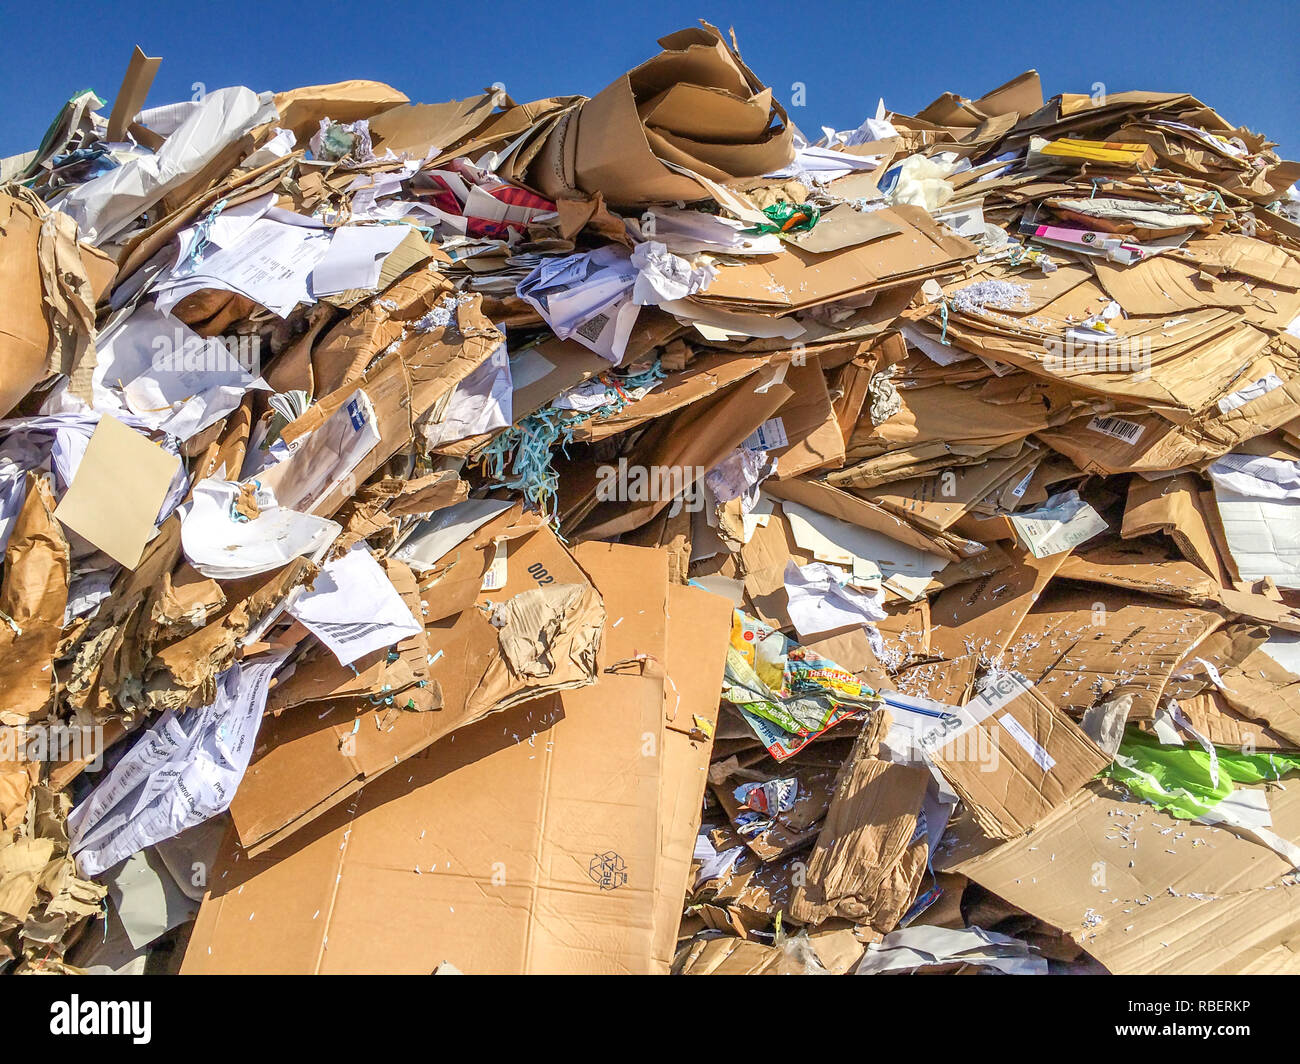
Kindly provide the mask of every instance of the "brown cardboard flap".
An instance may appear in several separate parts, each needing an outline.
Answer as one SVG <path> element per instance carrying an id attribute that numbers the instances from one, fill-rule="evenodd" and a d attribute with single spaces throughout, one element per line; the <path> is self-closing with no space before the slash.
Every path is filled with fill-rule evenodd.
<path id="1" fill-rule="evenodd" d="M 0 626 L 0 689 L 6 691 L 0 722 L 17 725 L 43 716 L 51 702 L 57 677 L 54 668 L 55 651 L 61 639 L 69 582 L 70 555 L 68 543 L 56 518 L 53 494 L 49 481 L 34 471 L 26 477 L 27 494 L 11 532 L 5 554 L 4 578 L 0 590 L 0 609 L 5 620 Z"/>
<path id="2" fill-rule="evenodd" d="M 668 590 L 667 652 L 664 689 L 665 722 L 660 802 L 663 817 L 660 850 L 660 864 L 656 880 L 655 959 L 668 964 L 674 950 L 683 906 L 690 883 L 694 845 L 699 829 L 714 728 L 719 715 L 719 699 L 732 623 L 731 601 L 695 587 L 670 584 Z"/>
<path id="3" fill-rule="evenodd" d="M 427 973 L 446 961 L 467 974 L 577 973 L 606 974 L 665 972 L 654 947 L 661 822 L 660 797 L 667 587 L 666 552 L 597 543 L 577 550 L 607 603 L 611 621 L 597 686 L 522 704 L 447 737 L 371 784 L 349 805 L 330 809 L 311 829 L 252 859 L 230 847 L 214 871 L 186 956 L 183 972 Z"/>
<path id="4" fill-rule="evenodd" d="M 992 838 L 1014 838 L 1035 826 L 1112 760 L 1031 684 L 1016 673 L 1003 673 L 980 695 L 956 711 L 961 724 L 956 730 L 937 729 L 921 739 L 937 766 L 962 799 L 984 832 Z"/>
<path id="5" fill-rule="evenodd" d="M 743 100 L 721 87 L 678 83 L 638 107 L 638 112 L 646 125 L 666 135 L 674 135 L 699 141 L 742 144 L 760 137 L 766 130 L 770 121 L 772 102 L 770 88 Z"/>
<path id="6" fill-rule="evenodd" d="M 806 883 L 796 888 L 790 904 L 791 917 L 806 923 L 819 924 L 831 917 L 843 917 L 885 931 L 892 930 L 912 904 L 925 869 L 928 844 L 922 837 L 919 847 L 914 844 L 919 813 L 931 775 L 925 767 L 896 764 L 864 756 L 852 762 L 842 776 L 808 865 Z"/>
<path id="7" fill-rule="evenodd" d="M 473 603 L 457 615 L 425 623 L 429 657 L 425 679 L 441 693 L 441 706 L 428 712 L 396 711 L 361 700 L 331 704 L 325 713 L 308 704 L 267 720 L 248 771 L 232 803 L 231 814 L 243 845 L 259 851 L 275 844 L 419 750 L 486 715 L 554 690 L 593 683 L 603 614 L 600 599 L 584 571 L 545 525 L 530 534 L 507 541 L 507 583 L 497 591 L 478 591 Z M 493 606 L 511 603 L 521 594 L 547 586 L 582 587 L 556 616 L 548 612 L 545 622 L 546 661 L 516 673 L 502 649 L 501 630 L 492 624 Z M 483 583 L 482 552 L 464 543 L 452 554 L 463 553 L 475 585 Z M 479 534 L 496 539 L 503 530 L 489 523 Z M 436 602 L 437 590 L 422 592 L 422 597 Z M 517 622 L 509 632 L 519 635 Z"/>
<path id="8" fill-rule="evenodd" d="M 954 268 L 975 255 L 974 247 L 935 221 L 920 208 L 905 205 L 873 212 L 872 218 L 899 226 L 899 233 L 818 255 L 791 244 L 782 255 L 754 258 L 747 263 L 722 268 L 707 290 L 695 297 L 702 302 L 781 315 L 857 293 L 904 283 L 916 274 L 931 274 Z"/>
<path id="9" fill-rule="evenodd" d="M 573 192 L 600 193 L 609 205 L 626 206 L 708 198 L 715 191 L 708 183 L 760 175 L 788 164 L 793 157 L 793 130 L 784 113 L 714 27 L 688 29 L 660 40 L 666 51 L 619 78 L 553 128 L 529 173 L 531 183 L 547 195 L 557 199 Z"/>
<path id="10" fill-rule="evenodd" d="M 1115 974 L 1297 974 L 1300 964 L 1291 944 L 1300 932 L 1299 888 L 1282 880 L 1290 865 L 1270 849 L 1220 828 L 1179 820 L 1126 796 L 1122 789 L 1095 782 L 1075 795 L 1034 832 L 952 867 L 1001 897 L 1063 930 Z M 1274 831 L 1284 838 L 1300 838 L 1300 791 L 1294 786 L 1269 792 Z"/>

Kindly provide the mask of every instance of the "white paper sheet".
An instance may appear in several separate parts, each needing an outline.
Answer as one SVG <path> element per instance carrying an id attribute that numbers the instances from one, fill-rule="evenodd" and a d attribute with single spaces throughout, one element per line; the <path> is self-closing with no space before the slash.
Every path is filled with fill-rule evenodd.
<path id="1" fill-rule="evenodd" d="M 172 265 L 173 270 L 184 271 L 187 260 L 200 258 L 237 243 L 257 220 L 267 215 L 274 205 L 277 195 L 273 192 L 253 200 L 224 208 L 210 219 L 205 214 L 194 224 L 177 233 L 175 259 Z"/>
<path id="2" fill-rule="evenodd" d="M 239 483 L 209 479 L 196 484 L 192 499 L 183 509 L 181 529 L 182 547 L 186 558 L 201 574 L 217 579 L 234 579 L 261 574 L 280 567 L 297 557 L 319 558 L 341 531 L 341 526 L 332 521 L 273 504 L 263 507 L 259 515 L 251 520 L 236 520 L 233 507 L 241 488 Z"/>
<path id="3" fill-rule="evenodd" d="M 307 284 L 311 273 L 330 248 L 330 237 L 327 232 L 261 217 L 246 228 L 240 238 L 227 247 L 204 253 L 192 268 L 173 271 L 156 285 L 158 308 L 167 312 L 191 293 L 206 289 L 226 290 L 242 294 L 281 317 L 286 317 L 300 303 L 314 303 Z"/>
<path id="4" fill-rule="evenodd" d="M 1020 939 L 976 927 L 952 929 L 926 925 L 915 925 L 889 933 L 879 943 L 870 943 L 855 972 L 864 975 L 953 962 L 961 962 L 992 967 L 1006 974 L 1048 974 L 1048 963 L 1046 959 L 1031 952 L 1031 947 Z"/>
<path id="5" fill-rule="evenodd" d="M 504 341 L 492 353 L 487 360 L 456 385 L 441 421 L 423 426 L 422 433 L 431 447 L 492 431 L 510 425 L 513 419 L 513 390 L 510 361 Z"/>
<path id="6" fill-rule="evenodd" d="M 380 437 L 373 405 L 364 391 L 358 389 L 309 436 L 296 440 L 289 458 L 259 473 L 259 482 L 274 493 L 279 505 L 308 513 L 351 475 L 358 465 L 378 444 Z"/>
<path id="7" fill-rule="evenodd" d="M 949 559 L 901 543 L 881 533 L 872 531 L 787 500 L 778 500 L 789 523 L 797 545 L 813 553 L 816 560 L 868 572 L 875 568 L 888 579 L 898 575 L 927 580 L 946 565 Z"/>
<path id="8" fill-rule="evenodd" d="M 338 294 L 354 289 L 372 290 L 377 286 L 384 261 L 396 248 L 411 230 L 409 225 L 349 225 L 335 229 L 328 250 L 316 265 L 311 276 L 311 290 L 315 297 Z"/>
<path id="9" fill-rule="evenodd" d="M 291 154 L 296 145 L 296 137 L 293 131 L 277 127 L 273 131 L 273 137 L 242 161 L 242 169 L 249 170 L 259 168 Z"/>
<path id="10" fill-rule="evenodd" d="M 217 339 L 201 337 L 182 322 L 145 303 L 98 342 L 93 384 L 96 411 L 115 414 L 125 408 L 150 428 L 187 440 L 235 410 L 251 387 L 268 388 Z"/>
<path id="11" fill-rule="evenodd" d="M 773 233 L 756 234 L 742 232 L 751 227 L 749 223 L 721 216 L 709 215 L 696 211 L 656 206 L 647 209 L 640 218 L 641 239 L 658 241 L 676 255 L 691 255 L 701 252 L 723 253 L 730 255 L 757 255 L 780 254 L 786 251 L 779 236 Z"/>
<path id="12" fill-rule="evenodd" d="M 622 247 L 611 245 L 599 249 L 541 263 L 517 286 L 516 294 L 535 308 L 559 339 L 573 339 L 615 364 L 621 361 L 640 309 L 631 297 L 638 273 Z"/>
<path id="13" fill-rule="evenodd" d="M 75 219 L 82 237 L 99 246 L 121 231 L 171 190 L 199 172 L 231 143 L 252 128 L 278 118 L 271 94 L 260 95 L 245 87 L 231 87 L 206 94 L 172 132 L 156 154 L 138 157 L 71 190 L 54 205 Z"/>
<path id="14" fill-rule="evenodd" d="M 809 638 L 840 629 L 859 627 L 884 619 L 883 592 L 868 595 L 840 584 L 842 574 L 826 564 L 815 562 L 801 567 L 791 560 L 784 571 L 784 584 L 788 600 L 788 613 L 800 638 Z"/>
<path id="15" fill-rule="evenodd" d="M 509 500 L 469 499 L 436 512 L 429 518 L 419 523 L 400 547 L 393 551 L 393 557 L 403 562 L 419 573 L 431 568 L 443 557 L 490 520 L 509 509 L 512 504 Z"/>
<path id="16" fill-rule="evenodd" d="M 630 260 L 637 273 L 633 288 L 633 300 L 640 305 L 656 305 L 670 301 L 683 299 L 705 290 L 716 276 L 716 270 L 710 265 L 695 267 L 686 259 L 671 253 L 663 243 L 650 241 L 636 245 Z"/>
<path id="17" fill-rule="evenodd" d="M 815 145 L 810 145 L 797 151 L 794 160 L 787 166 L 764 176 L 776 179 L 799 178 L 804 179 L 810 178 L 822 184 L 856 172 L 869 172 L 879 168 L 881 156 L 858 156 Z"/>
<path id="18" fill-rule="evenodd" d="M 289 613 L 304 624 L 345 666 L 368 654 L 418 634 L 423 627 L 413 616 L 383 569 L 362 544 L 357 544 L 345 554 L 328 562 L 316 579 L 313 589 L 304 592 L 288 608 Z"/>
<path id="19" fill-rule="evenodd" d="M 1242 579 L 1252 581 L 1270 577 L 1282 588 L 1300 588 L 1300 499 L 1273 499 L 1257 498 L 1232 491 L 1216 481 L 1214 486 L 1215 498 L 1230 553 Z"/>
<path id="20" fill-rule="evenodd" d="M 1300 462 L 1289 461 L 1245 454 L 1227 453 L 1209 466 L 1208 472 L 1215 485 L 1224 487 L 1235 494 L 1268 500 L 1300 499 Z"/>
<path id="21" fill-rule="evenodd" d="M 715 850 L 707 836 L 702 834 L 697 836 L 693 854 L 694 860 L 701 862 L 695 881 L 696 887 L 711 880 L 729 877 L 736 864 L 745 852 L 745 846 L 735 846 L 722 851 Z"/>
<path id="22" fill-rule="evenodd" d="M 179 834 L 182 830 L 226 811 L 250 762 L 271 679 L 290 651 L 286 649 L 230 667 L 217 678 L 217 696 L 211 705 L 178 713 L 171 709 L 140 738 L 68 818 L 71 847 L 81 876 L 95 876 L 147 846 Z"/>

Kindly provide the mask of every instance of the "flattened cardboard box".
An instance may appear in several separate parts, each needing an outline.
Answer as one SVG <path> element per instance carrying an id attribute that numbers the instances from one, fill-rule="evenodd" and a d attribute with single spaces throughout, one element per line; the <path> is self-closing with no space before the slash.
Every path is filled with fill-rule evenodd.
<path id="1" fill-rule="evenodd" d="M 1192 562 L 1172 557 L 1159 540 L 1145 538 L 1140 540 L 1107 540 L 1086 549 L 1085 553 L 1068 555 L 1057 574 L 1060 579 L 1113 586 L 1148 595 L 1196 604 L 1203 604 L 1218 601 L 1221 588 L 1218 581 Z"/>
<path id="2" fill-rule="evenodd" d="M 636 502 L 599 501 L 595 475 L 591 479 L 589 490 L 574 477 L 566 486 L 565 469 L 561 468 L 561 506 L 566 528 L 582 514 L 581 534 L 588 537 L 613 536 L 639 528 L 671 503 L 675 491 L 688 488 L 703 475 L 701 471 L 711 469 L 768 419 L 793 395 L 793 389 L 782 383 L 772 383 L 765 392 L 757 392 L 745 379 L 708 399 L 693 404 L 652 424 L 636 443 L 628 458 L 628 467 L 639 466 L 659 473 L 660 483 L 652 487 L 651 500 Z"/>
<path id="3" fill-rule="evenodd" d="M 899 226 L 899 233 L 820 255 L 789 245 L 782 255 L 757 257 L 753 262 L 721 268 L 706 292 L 694 297 L 703 303 L 782 315 L 855 293 L 866 292 L 905 282 L 915 275 L 928 275 L 957 268 L 963 260 L 975 257 L 975 247 L 940 225 L 921 209 L 907 205 L 877 211 L 875 217 Z"/>
<path id="4" fill-rule="evenodd" d="M 947 543 L 919 530 L 902 519 L 873 503 L 821 481 L 798 478 L 769 481 L 764 484 L 764 492 L 780 499 L 787 499 L 830 516 L 881 534 L 917 550 L 953 559 L 960 557 L 960 552 Z M 981 544 L 969 543 L 968 553 L 976 553 L 983 549 Z"/>
<path id="5" fill-rule="evenodd" d="M 1178 474 L 1167 479 L 1148 481 L 1136 476 L 1130 482 L 1121 533 L 1127 539 L 1159 531 L 1168 534 L 1184 556 L 1223 583 L 1227 583 L 1227 574 L 1219 560 L 1209 526 L 1199 507 L 1199 493 L 1203 486 L 1194 474 Z"/>
<path id="6" fill-rule="evenodd" d="M 642 425 L 713 395 L 736 382 L 757 372 L 778 357 L 775 353 L 738 357 L 730 353 L 712 353 L 699 355 L 685 368 L 668 375 L 655 390 L 627 404 L 615 413 L 578 423 L 573 430 L 573 438 L 578 441 L 596 441 Z M 544 345 L 538 345 L 535 351 L 543 350 Z M 605 370 L 609 365 L 603 360 Z"/>
<path id="7" fill-rule="evenodd" d="M 1029 835 L 968 857 L 961 847 L 942 863 L 1020 908 L 1065 931 L 1114 974 L 1300 974 L 1300 887 L 1282 881 L 1289 864 L 1272 850 L 1221 828 L 1173 818 L 1128 796 L 1122 787 L 1098 782 L 1083 789 Z M 1288 839 L 1300 838 L 1300 789 L 1294 782 L 1268 793 L 1274 831 Z M 975 841 L 972 851 L 988 844 Z"/>
<path id="8" fill-rule="evenodd" d="M 806 880 L 797 885 L 789 906 L 792 918 L 815 925 L 831 917 L 841 917 L 882 930 L 891 930 L 912 905 L 926 867 L 929 845 L 923 833 L 917 840 L 918 819 L 931 773 L 924 767 L 891 763 L 864 755 L 845 767 L 837 781 L 836 791 L 809 861 Z"/>
<path id="9" fill-rule="evenodd" d="M 992 460 L 973 466 L 961 467 L 952 471 L 952 478 L 940 474 L 894 482 L 864 493 L 870 501 L 902 516 L 932 533 L 942 532 L 983 500 L 995 489 L 1012 480 L 1022 489 L 1028 486 L 1029 478 L 1041 458 L 1040 454 L 1027 450 L 1012 458 Z"/>
<path id="10" fill-rule="evenodd" d="M 826 468 L 837 468 L 843 464 L 845 454 L 844 441 L 819 361 L 814 355 L 801 365 L 791 364 L 784 380 L 794 391 L 794 395 L 777 412 L 775 418 L 788 442 L 769 449 L 769 453 L 777 458 L 777 477 L 787 478 Z"/>
<path id="11" fill-rule="evenodd" d="M 682 958 L 678 974 L 695 976 L 712 975 L 784 975 L 829 974 L 816 971 L 810 973 L 807 966 L 786 950 L 730 936 L 720 936 L 715 938 L 695 940 Z"/>
<path id="12" fill-rule="evenodd" d="M 1080 588 L 1052 585 L 1024 619 L 1007 654 L 1008 665 L 1029 678 L 1058 708 L 1084 711 L 1099 700 L 1133 695 L 1131 716 L 1151 716 L 1169 678 L 1180 661 L 1188 657 L 1205 638 L 1224 624 L 1223 613 L 1099 585 Z"/>
<path id="13" fill-rule="evenodd" d="M 467 973 L 654 973 L 666 968 L 654 959 L 656 880 L 660 854 L 659 807 L 666 641 L 667 553 L 595 542 L 576 552 L 604 596 L 610 620 L 600 657 L 597 685 L 519 705 L 446 737 L 261 857 L 241 856 L 233 842 L 212 877 L 182 969 L 183 973 L 428 973 L 446 961 Z"/>
<path id="14" fill-rule="evenodd" d="M 982 658 L 998 660 L 1013 643 L 1038 599 L 1068 556 L 1066 552 L 1038 559 L 1028 552 L 1017 549 L 1011 565 L 982 578 L 957 584 L 943 591 L 931 604 L 930 650 L 945 658 L 926 680 L 929 697 L 945 703 L 963 703 L 969 692 L 978 660 Z"/>
<path id="15" fill-rule="evenodd" d="M 1014 673 L 1001 673 L 984 693 L 953 711 L 958 724 L 951 728 L 941 725 L 921 737 L 920 742 L 986 834 L 995 838 L 1013 838 L 1031 829 L 1112 760 L 1068 718 L 1048 702 L 1028 681 Z"/>
<path id="16" fill-rule="evenodd" d="M 699 832 L 714 730 L 717 725 L 727 648 L 730 642 L 733 608 L 730 600 L 696 587 L 673 584 L 668 587 L 668 617 L 661 794 L 662 832 L 655 928 L 655 958 L 669 964 L 675 948 L 682 908 L 690 882 L 695 839 Z M 700 721 L 708 726 L 701 732 Z"/>
<path id="17" fill-rule="evenodd" d="M 430 647 L 442 650 L 428 666 L 428 682 L 439 684 L 442 707 L 426 713 L 371 706 L 365 700 L 329 703 L 324 713 L 314 705 L 299 706 L 265 722 L 251 765 L 232 803 L 231 814 L 243 844 L 256 852 L 276 843 L 310 820 L 355 793 L 358 788 L 440 738 L 495 710 L 561 687 L 592 682 L 594 662 L 584 660 L 581 648 L 591 644 L 591 629 L 603 620 L 598 597 L 586 574 L 546 526 L 521 518 L 517 506 L 490 522 L 449 553 L 447 580 L 464 593 L 458 568 L 469 573 L 470 605 L 456 615 L 425 624 Z M 586 589 L 575 616 L 553 638 L 556 662 L 548 675 L 520 677 L 506 664 L 500 648 L 500 633 L 484 615 L 490 603 L 509 602 L 521 593 L 541 587 L 543 579 L 552 586 L 581 585 Z M 498 591 L 480 591 L 489 545 L 506 536 L 507 580 Z M 440 581 L 422 595 L 433 607 L 445 587 Z M 579 655 L 567 660 L 570 647 Z"/>

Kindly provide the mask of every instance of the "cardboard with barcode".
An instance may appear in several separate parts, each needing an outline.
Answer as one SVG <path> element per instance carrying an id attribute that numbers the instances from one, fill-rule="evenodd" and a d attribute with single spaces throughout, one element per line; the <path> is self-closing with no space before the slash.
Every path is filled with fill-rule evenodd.
<path id="1" fill-rule="evenodd" d="M 955 722 L 946 722 L 923 736 L 921 741 L 934 763 L 961 798 L 986 835 L 1007 840 L 1027 832 L 1111 762 L 1109 757 L 1069 718 L 1048 701 L 1028 680 L 1018 674 L 1000 673 L 984 692 L 954 711 Z"/>
<path id="2" fill-rule="evenodd" d="M 1187 467 L 1200 467 L 1225 453 L 1295 421 L 1300 415 L 1300 383 L 1291 377 L 1288 351 L 1284 346 L 1278 356 L 1265 355 L 1242 366 L 1237 379 L 1224 385 L 1225 392 L 1192 415 L 1160 409 L 1138 410 L 1126 409 L 1085 417 L 1043 431 L 1039 438 L 1071 459 L 1082 469 L 1107 475 L 1129 471 L 1161 474 Z M 1300 314 L 1300 297 L 1296 309 Z"/>

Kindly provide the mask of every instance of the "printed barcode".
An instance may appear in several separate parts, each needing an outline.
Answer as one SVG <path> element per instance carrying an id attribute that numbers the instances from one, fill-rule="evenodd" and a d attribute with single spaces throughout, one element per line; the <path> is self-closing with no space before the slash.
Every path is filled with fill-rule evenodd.
<path id="1" fill-rule="evenodd" d="M 323 634 L 327 634 L 338 643 L 346 643 L 360 640 L 374 633 L 379 632 L 391 627 L 388 623 L 371 622 L 361 623 L 346 623 L 315 621 L 312 626 L 321 630 Z"/>
<path id="2" fill-rule="evenodd" d="M 584 338 L 593 343 L 597 342 L 599 337 L 605 328 L 609 320 L 608 316 L 604 314 L 598 314 L 578 327 L 577 332 Z"/>
<path id="3" fill-rule="evenodd" d="M 1129 444 L 1135 444 L 1141 437 L 1145 428 L 1140 424 L 1113 417 L 1094 417 L 1088 424 L 1088 428 L 1094 431 L 1123 441 Z"/>

